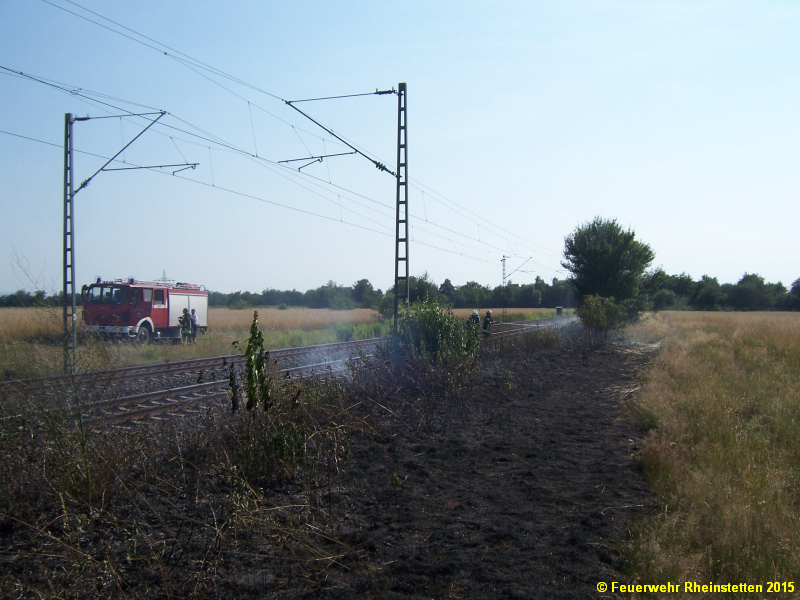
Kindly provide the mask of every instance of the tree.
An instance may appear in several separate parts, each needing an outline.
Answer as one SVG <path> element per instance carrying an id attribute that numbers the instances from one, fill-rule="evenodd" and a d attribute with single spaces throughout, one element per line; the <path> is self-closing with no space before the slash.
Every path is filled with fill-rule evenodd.
<path id="1" fill-rule="evenodd" d="M 676 293 L 670 289 L 666 289 L 662 288 L 650 297 L 654 310 L 658 311 L 661 310 L 666 310 L 672 307 L 676 301 Z"/>
<path id="2" fill-rule="evenodd" d="M 785 300 L 785 305 L 787 309 L 795 311 L 800 310 L 800 278 L 799 278 L 793 282 L 790 291 L 789 291 Z"/>
<path id="3" fill-rule="evenodd" d="M 697 285 L 692 304 L 696 309 L 703 310 L 718 310 L 724 298 L 724 294 L 717 278 L 711 277 L 707 275 L 703 275 Z"/>
<path id="4" fill-rule="evenodd" d="M 650 246 L 635 239 L 635 233 L 629 229 L 626 232 L 616 220 L 605 220 L 598 216 L 594 220 L 579 227 L 565 239 L 564 260 L 561 265 L 572 273 L 570 281 L 579 301 L 589 295 L 597 295 L 606 298 L 614 298 L 617 303 L 635 299 L 639 296 L 639 289 L 643 274 L 656 256 Z"/>
<path id="5" fill-rule="evenodd" d="M 745 273 L 741 279 L 731 289 L 728 295 L 728 300 L 733 307 L 737 310 L 768 310 L 773 308 L 775 304 L 776 285 L 771 283 L 766 283 L 763 277 L 757 274 L 751 274 Z"/>
<path id="6" fill-rule="evenodd" d="M 360 307 L 366 308 L 370 308 L 378 305 L 381 299 L 382 295 L 380 292 L 376 292 L 368 279 L 362 279 L 353 284 L 352 288 L 353 290 L 352 294 L 355 301 Z"/>
<path id="7" fill-rule="evenodd" d="M 490 305 L 492 300 L 492 292 L 488 287 L 484 286 L 477 282 L 471 281 L 463 285 L 458 287 L 455 296 L 454 303 L 456 307 L 461 307 L 465 308 L 470 307 L 476 308 L 481 307 L 486 307 Z"/>
<path id="8" fill-rule="evenodd" d="M 448 277 L 439 287 L 439 293 L 445 296 L 449 300 L 447 301 L 452 301 L 456 291 L 456 288 Z"/>

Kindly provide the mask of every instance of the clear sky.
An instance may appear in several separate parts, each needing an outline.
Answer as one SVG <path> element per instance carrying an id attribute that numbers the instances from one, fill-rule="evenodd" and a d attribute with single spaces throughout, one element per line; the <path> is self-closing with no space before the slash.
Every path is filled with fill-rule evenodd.
<path id="1" fill-rule="evenodd" d="M 502 254 L 509 255 L 508 270 L 517 283 L 567 276 L 559 267 L 564 236 L 596 215 L 617 219 L 655 249 L 657 265 L 671 273 L 708 274 L 733 283 L 748 271 L 788 285 L 800 275 L 798 260 L 800 124 L 800 6 L 795 2 L 682 1 L 444 2 L 178 2 L 171 0 L 114 3 L 95 0 L 0 0 L 0 66 L 62 85 L 74 93 L 2 71 L 0 81 L 0 177 L 0 293 L 30 287 L 16 263 L 18 257 L 47 291 L 61 289 L 64 113 L 95 117 L 163 110 L 169 112 L 119 157 L 115 167 L 199 163 L 198 168 L 102 172 L 75 196 L 77 284 L 96 277 L 175 278 L 217 290 L 308 289 L 332 280 L 347 285 L 365 277 L 384 290 L 393 283 L 395 180 L 361 156 L 332 157 L 303 168 L 278 161 L 350 151 L 282 101 L 369 92 L 407 82 L 412 275 L 427 271 L 436 282 L 500 284 Z M 305 103 L 297 106 L 395 171 L 398 99 L 393 95 L 370 96 Z M 88 120 L 74 124 L 74 155 L 76 183 L 88 178 L 146 125 L 143 117 Z"/>

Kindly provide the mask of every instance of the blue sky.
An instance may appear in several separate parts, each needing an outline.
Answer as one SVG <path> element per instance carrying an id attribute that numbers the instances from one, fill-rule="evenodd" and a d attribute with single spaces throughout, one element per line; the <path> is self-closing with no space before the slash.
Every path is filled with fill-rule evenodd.
<path id="1" fill-rule="evenodd" d="M 672 273 L 708 274 L 733 283 L 747 270 L 787 285 L 800 276 L 797 255 L 800 68 L 800 9 L 790 2 L 506 2 L 378 3 L 166 2 L 108 3 L 91 0 L 0 0 L 0 66 L 83 89 L 92 101 L 18 76 L 0 74 L 0 177 L 0 253 L 0 292 L 29 286 L 16 263 L 18 256 L 43 288 L 61 288 L 64 112 L 95 117 L 158 109 L 169 112 L 124 153 L 127 166 L 198 162 L 198 168 L 171 175 L 175 169 L 103 172 L 75 197 L 77 281 L 88 282 L 95 276 L 154 278 L 162 275 L 224 291 L 318 287 L 330 279 L 347 285 L 364 276 L 383 289 L 393 283 L 395 180 L 358 155 L 330 158 L 296 172 L 277 161 L 350 151 L 281 101 L 368 92 L 407 82 L 412 275 L 426 271 L 437 281 L 501 283 L 500 255 L 509 254 L 508 269 L 518 283 L 565 276 L 559 265 L 564 236 L 596 215 L 617 219 L 655 249 L 657 265 Z M 297 105 L 333 130 L 395 170 L 397 106 L 396 96 L 370 96 Z M 129 117 L 75 123 L 75 149 L 109 158 L 142 129 L 144 119 Z M 75 181 L 81 182 L 106 162 L 95 156 L 75 154 Z M 249 87 L 179 61 L 182 53 L 248 83 Z M 76 16 L 83 16 L 156 48 L 151 48 Z M 55 144 L 48 146 L 9 133 Z"/>

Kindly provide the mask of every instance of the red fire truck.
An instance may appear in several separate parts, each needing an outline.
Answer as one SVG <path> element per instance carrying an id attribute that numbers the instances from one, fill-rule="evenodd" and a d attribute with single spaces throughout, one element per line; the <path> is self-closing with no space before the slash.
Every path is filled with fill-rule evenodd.
<path id="1" fill-rule="evenodd" d="M 153 339 L 180 339 L 180 325 L 178 320 L 185 308 L 196 312 L 198 333 L 205 334 L 207 327 L 208 303 L 208 291 L 202 286 L 192 284 L 140 281 L 133 278 L 104 281 L 99 276 L 96 282 L 82 288 L 84 330 L 114 336 L 134 338 L 143 343 Z"/>

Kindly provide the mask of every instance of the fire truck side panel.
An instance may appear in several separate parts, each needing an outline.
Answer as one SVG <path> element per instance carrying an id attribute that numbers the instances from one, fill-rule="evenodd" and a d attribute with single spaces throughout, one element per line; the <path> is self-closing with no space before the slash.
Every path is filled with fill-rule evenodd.
<path id="1" fill-rule="evenodd" d="M 178 291 L 170 290 L 169 297 L 169 327 L 181 327 L 178 320 L 182 313 L 184 308 L 190 310 L 195 309 L 198 327 L 207 327 L 207 295 L 194 294 Z"/>
<path id="2" fill-rule="evenodd" d="M 178 320 L 181 316 L 184 308 L 189 309 L 189 295 L 187 294 L 173 292 L 169 294 L 169 314 L 168 327 L 180 327 L 180 324 Z"/>
<path id="3" fill-rule="evenodd" d="M 208 295 L 191 295 L 189 300 L 190 304 L 189 309 L 195 309 L 197 317 L 197 324 L 198 328 L 206 328 L 208 324 Z"/>

